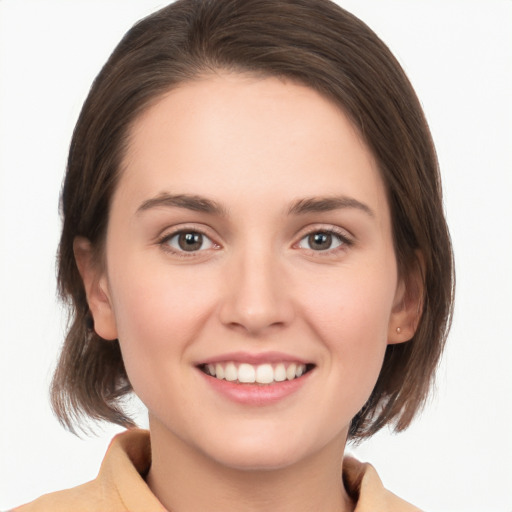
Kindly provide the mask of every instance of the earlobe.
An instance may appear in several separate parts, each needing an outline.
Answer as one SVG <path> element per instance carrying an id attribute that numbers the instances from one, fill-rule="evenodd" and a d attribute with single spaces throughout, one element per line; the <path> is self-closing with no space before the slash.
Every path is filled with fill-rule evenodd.
<path id="1" fill-rule="evenodd" d="M 89 308 L 92 315 L 94 326 L 94 331 L 101 337 L 108 340 L 113 340 L 118 338 L 114 312 L 112 306 L 106 273 L 98 264 L 95 260 L 93 248 L 90 241 L 83 237 L 75 237 L 73 244 L 73 249 L 76 263 L 83 282 Z"/>
<path id="2" fill-rule="evenodd" d="M 423 308 L 424 280 L 424 268 L 422 254 L 417 254 L 417 261 L 412 266 L 407 276 L 400 280 L 395 296 L 395 300 L 388 328 L 388 344 L 396 344 L 406 342 L 412 339 L 420 322 Z"/>

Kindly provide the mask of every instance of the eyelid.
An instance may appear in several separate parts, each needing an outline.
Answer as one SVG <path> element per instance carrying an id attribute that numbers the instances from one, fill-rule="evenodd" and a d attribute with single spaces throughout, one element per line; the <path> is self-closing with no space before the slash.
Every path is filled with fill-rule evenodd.
<path id="1" fill-rule="evenodd" d="M 197 257 L 210 250 L 217 250 L 222 247 L 209 232 L 210 230 L 203 227 L 191 224 L 182 224 L 164 229 L 156 238 L 155 243 L 160 246 L 162 250 L 173 255 L 186 258 Z M 172 238 L 183 233 L 195 233 L 200 234 L 211 242 L 212 246 L 205 249 L 201 249 L 196 251 L 186 251 L 173 248 L 168 243 Z"/>
<path id="2" fill-rule="evenodd" d="M 301 249 L 320 255 L 328 255 L 334 252 L 347 249 L 349 247 L 353 246 L 355 242 L 354 237 L 347 230 L 335 225 L 314 224 L 300 230 L 296 237 L 297 241 L 293 245 L 294 248 Z M 299 243 L 307 237 L 316 233 L 327 233 L 336 237 L 341 241 L 341 245 L 332 249 L 321 250 L 317 250 L 298 247 Z"/>

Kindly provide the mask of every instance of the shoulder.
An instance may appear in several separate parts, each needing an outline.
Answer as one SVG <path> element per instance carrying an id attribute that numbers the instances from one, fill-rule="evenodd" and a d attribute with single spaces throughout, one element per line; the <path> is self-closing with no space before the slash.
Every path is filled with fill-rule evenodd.
<path id="1" fill-rule="evenodd" d="M 144 476 L 150 466 L 150 447 L 149 432 L 134 429 L 116 436 L 111 443 L 103 461 L 98 476 L 95 480 L 73 488 L 44 495 L 32 502 L 14 509 L 10 512 L 96 512 L 106 510 L 110 512 L 125 512 L 131 510 L 152 510 L 156 512 L 165 510 L 152 493 L 144 481 Z"/>
<path id="2" fill-rule="evenodd" d="M 89 512 L 107 509 L 115 511 L 119 509 L 116 508 L 112 509 L 112 503 L 101 491 L 101 487 L 98 486 L 95 480 L 74 488 L 60 491 L 44 495 L 34 501 L 17 508 L 10 512 L 40 512 L 44 511 L 63 512 L 68 512 L 72 510 L 75 512 Z"/>
<path id="3" fill-rule="evenodd" d="M 351 457 L 345 457 L 343 464 L 343 480 L 348 492 L 357 504 L 354 512 L 421 512 L 421 510 L 397 496 L 385 488 L 374 467 L 367 463 L 363 463 Z"/>

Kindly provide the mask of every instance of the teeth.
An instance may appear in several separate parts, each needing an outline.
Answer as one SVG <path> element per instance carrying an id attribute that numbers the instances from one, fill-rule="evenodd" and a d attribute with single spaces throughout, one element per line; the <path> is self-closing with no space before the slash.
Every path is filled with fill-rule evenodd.
<path id="1" fill-rule="evenodd" d="M 270 383 L 274 381 L 274 370 L 270 364 L 264 364 L 258 366 L 256 370 L 256 382 L 264 384 Z"/>
<path id="2" fill-rule="evenodd" d="M 234 381 L 238 378 L 236 366 L 232 363 L 228 363 L 225 368 L 225 379 L 228 381 Z"/>
<path id="3" fill-rule="evenodd" d="M 254 383 L 256 379 L 256 373 L 255 369 L 252 365 L 248 364 L 241 364 L 238 369 L 238 378 L 239 382 L 246 383 Z"/>
<path id="4" fill-rule="evenodd" d="M 224 369 L 222 365 L 220 364 L 216 364 L 215 370 L 215 374 L 218 379 L 224 379 L 225 374 L 224 373 Z"/>
<path id="5" fill-rule="evenodd" d="M 294 363 L 293 363 L 287 368 L 286 373 L 286 378 L 289 380 L 293 380 L 295 377 L 297 365 Z"/>
<path id="6" fill-rule="evenodd" d="M 284 365 L 285 364 L 279 363 L 274 370 L 274 380 L 278 382 L 280 382 L 286 380 L 286 369 Z"/>
<path id="7" fill-rule="evenodd" d="M 231 382 L 268 384 L 290 380 L 301 377 L 306 372 L 306 365 L 293 363 L 287 365 L 284 363 L 279 363 L 274 366 L 267 363 L 255 366 L 247 363 L 242 363 L 237 366 L 233 361 L 225 363 L 209 364 L 205 366 L 205 371 L 210 375 L 219 379 L 224 379 Z"/>

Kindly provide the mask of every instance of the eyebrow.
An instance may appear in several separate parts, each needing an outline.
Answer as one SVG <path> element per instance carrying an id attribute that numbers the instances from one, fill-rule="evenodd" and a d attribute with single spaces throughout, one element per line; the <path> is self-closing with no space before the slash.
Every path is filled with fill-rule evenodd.
<path id="1" fill-rule="evenodd" d="M 375 217 L 373 210 L 367 205 L 353 198 L 345 196 L 336 196 L 334 197 L 314 197 L 301 199 L 292 204 L 288 211 L 288 214 L 293 215 L 299 215 L 303 214 L 325 212 L 347 208 L 354 208 L 362 211 L 371 217 Z"/>
<path id="2" fill-rule="evenodd" d="M 143 202 L 137 210 L 137 214 L 154 208 L 165 207 L 171 208 L 176 207 L 226 217 L 228 212 L 215 201 L 197 195 L 185 194 L 172 194 L 164 192 Z M 325 212 L 347 208 L 354 208 L 362 211 L 371 217 L 375 216 L 373 210 L 367 205 L 353 198 L 345 196 L 337 196 L 333 197 L 317 197 L 305 198 L 298 200 L 292 204 L 288 210 L 288 215 L 303 215 L 309 213 L 314 213 Z"/>
<path id="3" fill-rule="evenodd" d="M 164 192 L 157 196 L 144 201 L 137 210 L 137 214 L 154 208 L 165 207 L 171 208 L 176 207 L 204 213 L 215 214 L 221 216 L 226 216 L 226 210 L 216 202 L 197 195 L 181 194 L 174 195 Z"/>

